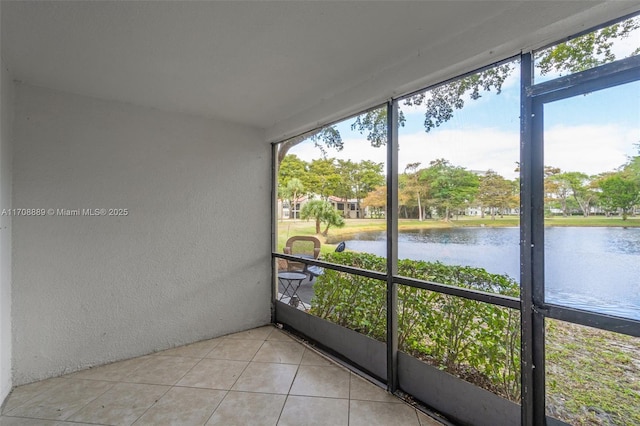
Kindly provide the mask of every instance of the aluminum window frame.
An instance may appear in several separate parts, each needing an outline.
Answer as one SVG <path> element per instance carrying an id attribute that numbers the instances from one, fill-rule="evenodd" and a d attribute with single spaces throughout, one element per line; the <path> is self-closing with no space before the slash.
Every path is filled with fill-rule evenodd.
<path id="1" fill-rule="evenodd" d="M 526 425 L 544 425 L 547 421 L 545 410 L 545 352 L 544 319 L 551 318 L 640 338 L 640 321 L 548 303 L 544 299 L 544 243 L 543 136 L 544 104 L 590 92 L 640 80 L 640 56 L 630 57 L 584 71 L 536 84 L 533 83 L 534 63 L 530 52 L 497 62 L 482 68 L 402 96 L 317 128 L 326 127 L 381 107 L 387 109 L 387 247 L 387 272 L 381 272 L 355 268 L 314 259 L 303 259 L 277 252 L 277 176 L 278 142 L 272 145 L 272 322 L 276 321 L 275 309 L 277 294 L 277 259 L 286 259 L 386 282 L 387 336 L 387 369 L 386 386 L 390 392 L 398 391 L 398 358 L 397 297 L 398 285 L 404 285 L 483 302 L 520 311 L 521 325 L 521 424 Z M 397 274 L 398 260 L 398 111 L 400 102 L 411 96 L 518 58 L 520 59 L 521 116 L 520 131 L 520 298 L 489 293 L 401 276 Z"/>

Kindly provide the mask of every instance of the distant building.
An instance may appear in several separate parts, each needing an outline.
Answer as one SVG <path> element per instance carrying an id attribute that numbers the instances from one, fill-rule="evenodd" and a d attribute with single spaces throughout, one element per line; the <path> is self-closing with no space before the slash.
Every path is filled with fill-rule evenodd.
<path id="1" fill-rule="evenodd" d="M 300 219 L 303 206 L 308 202 L 315 199 L 320 199 L 320 196 L 302 196 L 294 201 L 278 199 L 277 204 L 277 211 L 278 219 Z M 327 201 L 345 218 L 351 219 L 365 217 L 366 209 L 358 209 L 358 201 L 355 199 L 345 199 L 334 196 L 329 196 Z"/>
<path id="2" fill-rule="evenodd" d="M 343 218 L 359 218 L 364 216 L 358 208 L 358 203 L 356 199 L 345 199 L 333 196 L 329 196 L 328 200 L 337 211 L 342 214 Z"/>

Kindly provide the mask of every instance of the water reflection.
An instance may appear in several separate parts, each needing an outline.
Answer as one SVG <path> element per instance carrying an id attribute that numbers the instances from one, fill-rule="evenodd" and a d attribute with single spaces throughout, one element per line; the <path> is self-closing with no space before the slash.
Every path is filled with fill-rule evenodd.
<path id="1" fill-rule="evenodd" d="M 545 229 L 545 274 L 546 300 L 550 302 L 629 318 L 640 319 L 640 228 L 598 228 L 559 227 Z M 433 229 L 399 233 L 399 258 L 405 258 L 481 267 L 492 273 L 506 274 L 519 281 L 519 228 L 453 228 L 449 229 Z M 346 243 L 349 249 L 386 256 L 385 232 L 361 233 Z"/>

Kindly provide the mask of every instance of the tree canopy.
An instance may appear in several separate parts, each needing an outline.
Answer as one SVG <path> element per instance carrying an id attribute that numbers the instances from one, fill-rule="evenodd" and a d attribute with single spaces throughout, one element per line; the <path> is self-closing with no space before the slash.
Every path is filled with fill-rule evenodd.
<path id="1" fill-rule="evenodd" d="M 602 180 L 599 185 L 602 191 L 600 196 L 603 207 L 608 210 L 612 210 L 621 209 L 623 220 L 626 220 L 628 214 L 632 207 L 640 201 L 640 185 L 635 181 L 627 178 L 620 174 L 615 174 Z"/>
<path id="2" fill-rule="evenodd" d="M 484 215 L 484 209 L 488 208 L 491 215 L 491 220 L 495 219 L 495 215 L 511 207 L 517 207 L 519 204 L 517 194 L 517 187 L 510 181 L 501 176 L 492 170 L 488 170 L 485 175 L 479 177 L 478 195 L 477 199 L 481 207 L 481 215 Z"/>
<path id="3" fill-rule="evenodd" d="M 437 159 L 422 169 L 419 162 L 409 164 L 398 178 L 399 183 L 398 196 L 400 213 L 406 218 L 412 217 L 422 219 L 436 215 L 446 221 L 453 215 L 464 214 L 468 208 L 479 208 L 482 216 L 487 212 L 494 220 L 496 215 L 511 214 L 519 205 L 519 180 L 508 180 L 494 171 L 470 171 L 445 159 Z M 369 217 L 381 217 L 386 205 L 387 190 L 381 164 L 368 161 L 357 163 L 349 160 L 319 159 L 308 163 L 293 156 L 286 156 L 281 172 L 281 182 L 287 182 L 279 186 L 279 196 L 292 204 L 303 195 L 309 196 L 318 195 L 330 206 L 328 199 L 332 196 L 347 200 L 357 199 L 359 207 L 369 207 Z M 565 171 L 553 166 L 544 166 L 544 180 L 545 202 L 549 213 L 558 212 L 566 216 L 578 213 L 587 216 L 593 213 L 622 214 L 625 219 L 640 202 L 640 155 L 631 157 L 616 170 L 593 175 L 577 171 Z M 318 234 L 322 223 L 337 227 L 337 222 L 321 221 L 317 223 Z M 307 216 L 321 218 L 320 209 Z M 292 170 L 300 174 L 300 178 L 289 176 Z"/>
<path id="4" fill-rule="evenodd" d="M 344 220 L 340 214 L 333 207 L 328 201 L 320 200 L 311 200 L 302 207 L 301 215 L 302 219 L 315 219 L 315 224 L 316 234 L 321 234 L 321 224 L 325 224 L 326 228 L 322 233 L 322 235 L 326 236 L 330 227 L 330 226 L 341 227 L 345 224 Z"/>
<path id="5" fill-rule="evenodd" d="M 421 176 L 428 184 L 430 188 L 429 193 L 429 197 L 437 210 L 440 217 L 448 221 L 451 213 L 455 210 L 459 210 L 470 204 L 474 199 L 478 192 L 479 180 L 478 176 L 462 167 L 454 166 L 445 159 L 439 159 L 431 162 L 430 167 L 424 170 Z"/>
<path id="6" fill-rule="evenodd" d="M 554 73 L 572 73 L 581 71 L 619 59 L 613 50 L 615 41 L 628 37 L 632 32 L 640 27 L 640 18 L 633 18 L 583 35 L 535 53 L 535 65 L 543 75 Z M 494 91 L 499 94 L 505 81 L 516 70 L 512 62 L 498 65 L 436 87 L 428 91 L 418 93 L 405 99 L 404 104 L 408 106 L 424 106 L 424 128 L 427 133 L 452 119 L 456 110 L 463 109 L 467 99 L 475 100 L 481 98 L 483 93 Z M 305 140 L 311 140 L 321 151 L 324 157 L 327 153 L 326 148 L 333 148 L 339 151 L 343 149 L 344 142 L 340 133 L 336 126 L 327 126 L 288 140 L 279 145 L 278 162 L 282 162 L 290 148 Z M 386 144 L 387 112 L 385 108 L 377 108 L 357 116 L 351 126 L 352 130 L 357 130 L 365 136 L 372 146 L 379 147 Z M 399 126 L 404 126 L 405 120 L 403 113 L 399 111 Z M 640 54 L 640 45 L 632 54 Z"/>

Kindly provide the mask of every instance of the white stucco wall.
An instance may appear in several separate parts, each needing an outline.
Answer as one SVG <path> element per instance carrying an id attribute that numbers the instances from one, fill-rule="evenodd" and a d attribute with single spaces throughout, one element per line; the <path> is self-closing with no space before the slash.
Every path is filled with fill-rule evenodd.
<path id="1" fill-rule="evenodd" d="M 11 325 L 11 243 L 12 223 L 11 216 L 1 215 L 0 220 L 0 406 L 12 388 L 11 372 L 12 368 L 11 358 L 12 348 Z M 13 83 L 4 63 L 0 61 L 0 211 L 11 208 L 11 169 L 12 165 L 11 150 L 11 125 L 13 105 Z"/>
<path id="2" fill-rule="evenodd" d="M 270 318 L 270 147 L 259 130 L 236 125 L 17 84 L 15 96 L 13 208 L 77 209 L 126 208 L 130 214 L 122 217 L 54 216 L 13 218 L 13 332 L 14 386 L 94 365 L 143 354 L 268 323 Z"/>

